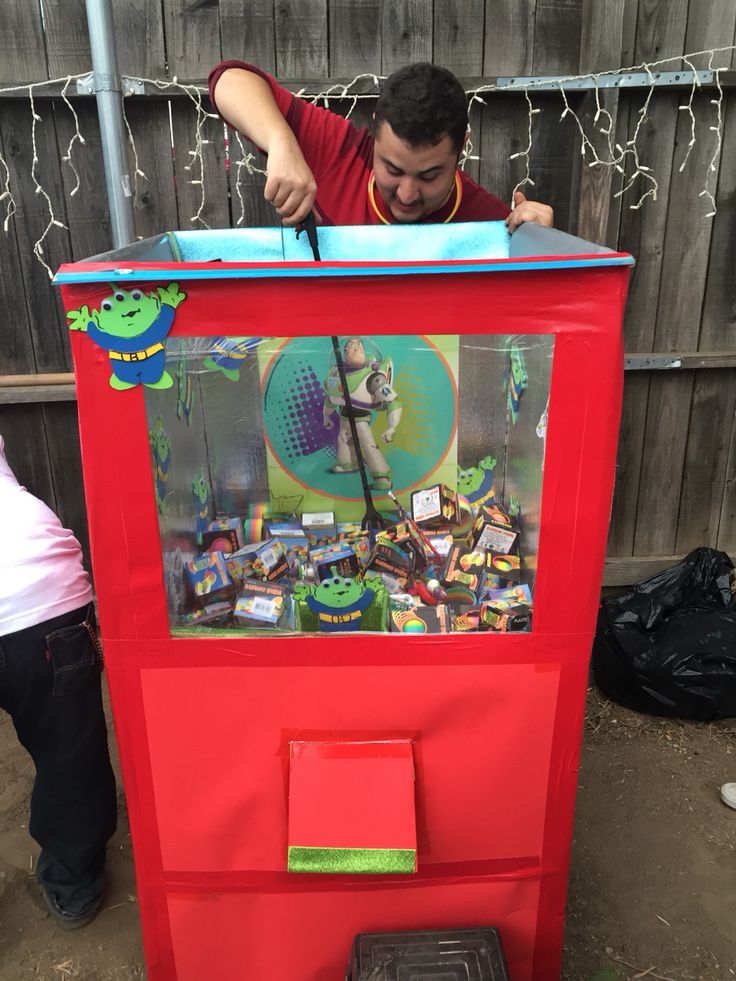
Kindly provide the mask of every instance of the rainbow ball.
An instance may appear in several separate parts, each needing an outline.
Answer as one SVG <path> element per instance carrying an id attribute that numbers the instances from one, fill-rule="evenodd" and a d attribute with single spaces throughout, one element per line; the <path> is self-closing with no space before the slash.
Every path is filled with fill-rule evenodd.
<path id="1" fill-rule="evenodd" d="M 415 617 L 411 617 L 406 620 L 402 626 L 401 632 L 406 633 L 427 633 L 427 625 L 421 618 Z"/>

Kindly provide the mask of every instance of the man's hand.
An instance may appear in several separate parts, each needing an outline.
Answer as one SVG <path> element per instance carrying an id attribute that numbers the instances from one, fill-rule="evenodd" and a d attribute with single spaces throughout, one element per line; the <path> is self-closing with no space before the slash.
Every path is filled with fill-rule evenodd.
<path id="1" fill-rule="evenodd" d="M 264 194 L 265 199 L 270 202 L 281 217 L 284 225 L 295 226 L 304 220 L 313 209 L 317 188 L 315 180 L 295 140 L 288 139 L 273 146 L 268 154 L 267 177 Z"/>
<path id="2" fill-rule="evenodd" d="M 518 226 L 525 222 L 533 222 L 548 227 L 553 227 L 553 210 L 550 206 L 534 201 L 529 201 L 520 190 L 514 193 L 514 208 L 506 220 L 509 231 L 513 233 Z"/>

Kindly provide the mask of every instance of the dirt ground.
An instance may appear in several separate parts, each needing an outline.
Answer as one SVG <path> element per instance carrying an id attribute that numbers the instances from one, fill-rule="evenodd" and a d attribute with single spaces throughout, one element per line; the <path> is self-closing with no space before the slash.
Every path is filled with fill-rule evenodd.
<path id="1" fill-rule="evenodd" d="M 736 721 L 707 725 L 663 721 L 633 714 L 590 692 L 572 859 L 563 981 L 664 981 L 727 979 L 736 976 L 736 813 L 719 803 L 717 786 L 726 779 L 736 780 Z M 6 716 L 0 716 L 0 981 L 134 981 L 145 978 L 129 835 L 123 807 L 121 826 L 110 847 L 110 886 L 106 906 L 89 928 L 73 934 L 59 932 L 38 901 L 31 868 L 38 849 L 27 833 L 27 805 L 33 771 Z"/>

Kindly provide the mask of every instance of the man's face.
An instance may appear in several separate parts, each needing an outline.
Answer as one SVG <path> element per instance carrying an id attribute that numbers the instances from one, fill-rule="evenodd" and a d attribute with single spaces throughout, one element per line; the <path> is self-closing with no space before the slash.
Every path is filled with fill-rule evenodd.
<path id="1" fill-rule="evenodd" d="M 449 138 L 446 134 L 437 145 L 414 147 L 404 141 L 396 135 L 388 122 L 383 121 L 377 131 L 374 148 L 374 163 L 375 182 L 383 200 L 396 222 L 407 223 L 416 222 L 439 209 L 448 199 L 453 189 L 458 155 Z"/>

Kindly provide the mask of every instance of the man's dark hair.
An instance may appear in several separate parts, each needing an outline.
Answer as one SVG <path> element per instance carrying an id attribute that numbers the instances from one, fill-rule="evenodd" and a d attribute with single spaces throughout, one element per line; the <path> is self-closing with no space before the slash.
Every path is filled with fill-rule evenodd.
<path id="1" fill-rule="evenodd" d="M 416 63 L 397 70 L 383 82 L 376 106 L 372 130 L 375 136 L 384 121 L 388 122 L 395 134 L 413 147 L 437 145 L 446 134 L 458 154 L 462 148 L 468 124 L 467 100 L 464 90 L 455 76 L 447 69 L 427 63 Z"/>

